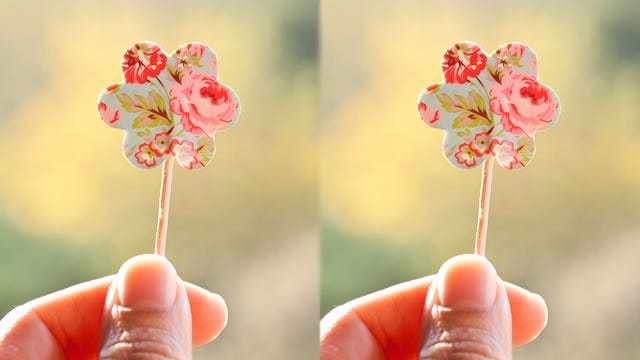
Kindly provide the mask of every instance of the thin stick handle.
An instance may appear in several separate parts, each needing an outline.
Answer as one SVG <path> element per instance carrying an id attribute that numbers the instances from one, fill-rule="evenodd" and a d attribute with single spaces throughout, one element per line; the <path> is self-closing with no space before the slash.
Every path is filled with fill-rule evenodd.
<path id="1" fill-rule="evenodd" d="M 475 254 L 483 256 L 485 255 L 487 229 L 488 225 L 490 200 L 492 182 L 493 158 L 491 155 L 487 155 L 483 165 L 479 206 L 478 222 L 477 229 L 475 247 Z"/>
<path id="2" fill-rule="evenodd" d="M 171 189 L 172 183 L 173 163 L 174 159 L 171 155 L 167 155 L 162 168 L 162 175 L 159 205 L 159 210 L 155 246 L 155 254 L 162 256 L 165 256 L 166 238 L 168 223 Z"/>

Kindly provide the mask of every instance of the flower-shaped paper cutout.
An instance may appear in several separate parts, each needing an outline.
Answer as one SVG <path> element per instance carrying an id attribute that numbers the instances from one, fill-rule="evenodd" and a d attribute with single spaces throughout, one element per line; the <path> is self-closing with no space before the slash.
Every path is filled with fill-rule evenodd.
<path id="1" fill-rule="evenodd" d="M 550 127 L 558 121 L 560 110 L 559 99 L 552 89 L 538 81 L 536 54 L 526 45 L 519 43 L 509 43 L 499 47 L 489 58 L 478 45 L 471 42 L 461 42 L 453 45 L 445 52 L 441 65 L 445 80 L 441 83 L 428 86 L 421 93 L 418 100 L 418 111 L 422 120 L 428 125 L 445 131 L 443 150 L 448 160 L 457 167 L 466 169 L 480 166 L 488 154 L 492 154 L 499 165 L 508 170 L 525 167 L 535 154 L 534 132 Z"/>
<path id="2" fill-rule="evenodd" d="M 101 118 L 108 126 L 125 130 L 123 146 L 124 154 L 131 163 L 140 168 L 153 168 L 161 164 L 170 153 L 179 165 L 188 170 L 204 167 L 213 158 L 215 151 L 214 133 L 236 124 L 240 113 L 239 99 L 232 89 L 218 81 L 217 56 L 206 44 L 188 43 L 178 48 L 171 56 L 167 56 L 157 44 L 150 42 L 141 42 L 133 45 L 124 53 L 121 66 L 126 81 L 106 87 L 98 98 L 98 110 Z"/>

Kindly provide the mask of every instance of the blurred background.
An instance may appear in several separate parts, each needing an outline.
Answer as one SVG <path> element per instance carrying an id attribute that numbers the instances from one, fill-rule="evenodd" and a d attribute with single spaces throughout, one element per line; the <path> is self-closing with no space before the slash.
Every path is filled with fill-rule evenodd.
<path id="1" fill-rule="evenodd" d="M 0 2 L 0 51 L 4 63 L 0 68 L 0 268 L 0 318 L 18 304 L 66 286 L 116 272 L 121 263 L 135 254 L 153 252 L 161 170 L 138 171 L 121 155 L 122 131 L 110 128 L 100 121 L 96 107 L 98 94 L 105 86 L 123 80 L 119 64 L 123 53 L 134 41 L 153 40 L 169 53 L 185 42 L 199 41 L 210 45 L 218 54 L 221 81 L 233 87 L 243 103 L 239 124 L 217 135 L 217 155 L 207 168 L 191 172 L 175 167 L 167 252 L 182 278 L 223 295 L 230 309 L 228 326 L 216 341 L 195 351 L 195 359 L 302 359 L 317 351 L 318 296 L 317 133 L 317 3 L 313 1 L 278 0 L 180 1 L 61 1 L 51 2 L 8 0 Z"/>
<path id="2" fill-rule="evenodd" d="M 141 171 L 128 164 L 121 153 L 122 131 L 107 128 L 98 118 L 95 100 L 104 86 L 122 79 L 119 64 L 123 51 L 136 40 L 153 40 L 169 52 L 187 41 L 204 41 L 218 52 L 221 80 L 239 93 L 243 109 L 239 124 L 217 135 L 218 153 L 210 165 L 200 171 L 175 170 L 167 254 L 183 278 L 221 294 L 230 306 L 229 326 L 215 342 L 196 350 L 195 359 L 304 359 L 317 352 L 318 318 L 334 306 L 383 287 L 436 272 L 444 259 L 473 250 L 480 170 L 464 171 L 452 167 L 441 154 L 442 132 L 426 127 L 418 118 L 415 102 L 422 87 L 442 80 L 439 64 L 443 51 L 455 41 L 474 40 L 489 53 L 505 42 L 516 40 L 530 45 L 538 54 L 540 80 L 553 87 L 562 100 L 561 122 L 537 136 L 537 155 L 527 168 L 511 172 L 495 167 L 487 255 L 504 278 L 545 296 L 550 312 L 548 327 L 536 342 L 516 350 L 517 359 L 630 359 L 640 357 L 640 263 L 640 163 L 637 150 L 640 122 L 633 106 L 640 97 L 640 10 L 633 0 L 505 1 L 346 1 L 245 0 L 172 2 L 166 0 L 91 2 L 78 1 L 38 2 L 7 0 L 0 3 L 0 51 L 4 60 L 0 76 L 0 316 L 24 301 L 76 283 L 115 272 L 126 258 L 153 250 L 161 169 Z M 316 53 L 318 25 L 321 30 L 321 54 Z M 322 93 L 317 87 L 319 55 Z M 321 296 L 318 291 L 318 268 L 321 272 Z"/>
<path id="3" fill-rule="evenodd" d="M 563 103 L 559 124 L 536 135 L 537 154 L 527 168 L 510 172 L 499 167 L 495 168 L 488 236 L 487 256 L 496 266 L 502 278 L 544 295 L 550 310 L 548 327 L 534 343 L 515 350 L 515 359 L 640 359 L 640 200 L 639 119 L 636 107 L 640 94 L 640 8 L 634 0 L 558 1 L 417 1 L 322 0 L 321 5 L 321 206 L 322 268 L 321 314 L 346 301 L 399 282 L 434 273 L 449 256 L 473 251 L 481 170 L 458 170 L 444 159 L 441 148 L 444 132 L 427 127 L 419 119 L 416 108 L 417 95 L 425 86 L 443 80 L 439 63 L 445 50 L 456 41 L 473 40 L 489 53 L 508 41 L 522 41 L 538 52 L 540 80 L 554 88 Z"/>

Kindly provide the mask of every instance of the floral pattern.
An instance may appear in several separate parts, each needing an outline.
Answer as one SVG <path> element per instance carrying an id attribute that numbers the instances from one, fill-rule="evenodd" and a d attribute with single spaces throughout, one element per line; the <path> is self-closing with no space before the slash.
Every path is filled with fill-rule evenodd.
<path id="1" fill-rule="evenodd" d="M 240 114 L 240 102 L 234 91 L 218 80 L 218 64 L 216 54 L 206 45 L 199 43 L 188 43 L 178 48 L 171 56 L 167 56 L 159 46 L 151 42 L 141 42 L 133 45 L 123 55 L 121 66 L 124 77 L 124 82 L 106 87 L 98 98 L 98 111 L 101 119 L 108 125 L 125 131 L 123 150 L 126 157 L 134 165 L 140 168 L 153 168 L 160 165 L 168 155 L 172 155 L 180 166 L 190 170 L 204 167 L 213 158 L 215 151 L 214 133 L 232 126 L 237 122 Z"/>
<path id="2" fill-rule="evenodd" d="M 552 89 L 538 81 L 536 54 L 526 45 L 519 43 L 508 43 L 498 48 L 491 56 L 487 56 L 478 45 L 470 42 L 460 42 L 450 47 L 443 56 L 442 67 L 444 82 L 426 87 L 421 93 L 418 100 L 418 112 L 422 121 L 428 125 L 446 131 L 443 146 L 445 155 L 451 163 L 460 168 L 467 169 L 479 166 L 488 155 L 492 155 L 500 166 L 509 170 L 525 167 L 533 157 L 535 152 L 534 133 L 552 126 L 558 121 L 560 112 L 559 99 Z"/>

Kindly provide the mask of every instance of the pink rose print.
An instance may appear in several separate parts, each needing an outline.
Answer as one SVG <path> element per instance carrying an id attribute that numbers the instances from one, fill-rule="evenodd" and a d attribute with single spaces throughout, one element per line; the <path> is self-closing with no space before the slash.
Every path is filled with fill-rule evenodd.
<path id="1" fill-rule="evenodd" d="M 520 61 L 522 57 L 527 49 L 527 48 L 524 44 L 511 43 L 496 50 L 495 55 L 496 60 L 497 58 L 497 69 L 503 70 L 511 64 L 524 65 Z"/>
<path id="2" fill-rule="evenodd" d="M 436 110 L 435 112 L 428 108 L 426 104 L 422 103 L 418 103 L 418 108 L 420 115 L 421 119 L 428 125 L 435 127 L 435 124 L 440 117 L 440 110 Z"/>
<path id="3" fill-rule="evenodd" d="M 478 45 L 468 42 L 464 42 L 455 44 L 446 51 L 443 57 L 442 64 L 442 69 L 447 83 L 454 83 L 463 84 L 467 81 L 468 77 L 476 77 L 485 67 L 487 58 Z"/>
<path id="4" fill-rule="evenodd" d="M 442 64 L 444 81 L 427 87 L 419 94 L 418 105 L 419 118 L 428 125 L 445 131 L 443 150 L 447 158 L 453 165 L 464 169 L 476 167 L 482 164 L 487 156 L 494 156 L 500 166 L 510 170 L 526 166 L 535 152 L 534 134 L 555 124 L 559 120 L 560 104 L 557 96 L 551 88 L 539 82 L 537 72 L 537 57 L 529 47 L 520 43 L 508 43 L 498 48 L 491 56 L 487 56 L 479 46 L 470 42 L 462 42 L 452 45 L 444 54 Z"/>
<path id="5" fill-rule="evenodd" d="M 176 55 L 178 67 L 184 68 L 185 66 L 190 65 L 203 66 L 202 61 L 202 57 L 206 50 L 206 46 L 201 44 L 197 44 L 193 43 L 181 48 L 176 51 Z"/>
<path id="6" fill-rule="evenodd" d="M 509 70 L 503 76 L 500 83 L 494 83 L 490 89 L 489 93 L 491 97 L 490 102 L 491 110 L 498 115 L 502 115 L 501 121 L 505 130 L 519 136 L 523 132 L 530 136 L 536 131 L 544 129 L 554 120 L 559 109 L 558 100 L 550 94 L 550 90 L 536 80 L 533 76 L 519 73 Z"/>
<path id="7" fill-rule="evenodd" d="M 100 117 L 107 125 L 124 130 L 123 153 L 133 165 L 145 169 L 156 167 L 162 164 L 167 156 L 174 156 L 178 164 L 188 170 L 204 167 L 215 155 L 214 133 L 232 126 L 240 117 L 240 101 L 232 89 L 219 81 L 216 55 L 208 46 L 198 43 L 189 43 L 180 47 L 168 57 L 159 46 L 150 42 L 136 43 L 125 51 L 122 62 L 123 82 L 106 87 L 100 95 L 97 106 Z"/>
<path id="8" fill-rule="evenodd" d="M 190 170 L 200 161 L 197 159 L 198 154 L 194 148 L 194 144 L 192 142 L 185 140 L 181 142 L 174 140 L 171 145 L 171 152 L 180 166 Z"/>
<path id="9" fill-rule="evenodd" d="M 182 117 L 181 121 L 185 130 L 197 135 L 203 132 L 211 136 L 217 131 L 231 126 L 236 119 L 239 108 L 239 104 L 236 98 L 230 94 L 230 90 L 211 76 L 194 72 L 190 70 L 183 75 L 181 83 L 176 83 L 169 91 L 171 98 L 170 102 L 171 110 Z"/>
<path id="10" fill-rule="evenodd" d="M 497 163 L 504 168 L 511 170 L 518 162 L 518 152 L 514 148 L 514 144 L 507 140 L 500 141 L 494 140 L 491 145 L 491 152 L 494 157 Z"/>
<path id="11" fill-rule="evenodd" d="M 144 84 L 149 77 L 157 77 L 165 67 L 167 58 L 158 45 L 147 42 L 143 42 L 135 44 L 127 50 L 123 56 L 121 67 L 127 83 L 133 83 Z"/>
<path id="12" fill-rule="evenodd" d="M 117 110 L 113 111 L 107 107 L 104 103 L 100 102 L 98 105 L 98 109 L 100 116 L 101 119 L 108 125 L 112 127 L 115 127 L 115 123 L 117 122 L 120 117 L 120 110 Z"/>
<path id="13" fill-rule="evenodd" d="M 471 147 L 471 143 L 465 143 L 458 146 L 459 152 L 455 153 L 455 157 L 458 163 L 466 167 L 470 168 L 476 166 L 476 158 L 475 151 Z"/>
<path id="14" fill-rule="evenodd" d="M 135 153 L 135 158 L 139 164 L 143 165 L 146 167 L 154 167 L 156 164 L 156 157 L 154 151 L 149 143 L 145 143 L 139 145 L 137 153 Z"/>

